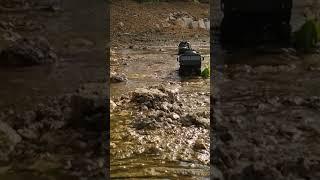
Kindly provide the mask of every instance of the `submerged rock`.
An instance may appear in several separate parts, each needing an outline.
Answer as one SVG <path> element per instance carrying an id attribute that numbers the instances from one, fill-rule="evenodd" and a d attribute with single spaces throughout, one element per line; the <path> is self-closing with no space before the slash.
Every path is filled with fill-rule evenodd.
<path id="1" fill-rule="evenodd" d="M 118 105 L 113 102 L 115 101 L 110 100 L 110 109 L 112 110 L 116 108 L 117 106 Z"/>

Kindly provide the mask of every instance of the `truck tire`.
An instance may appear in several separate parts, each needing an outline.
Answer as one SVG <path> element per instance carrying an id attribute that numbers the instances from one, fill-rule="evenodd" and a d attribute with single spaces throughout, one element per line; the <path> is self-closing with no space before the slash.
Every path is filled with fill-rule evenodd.
<path id="1" fill-rule="evenodd" d="M 199 75 L 201 75 L 201 68 L 200 68 L 196 70 L 196 74 Z"/>
<path id="2" fill-rule="evenodd" d="M 185 73 L 184 68 L 181 66 L 179 69 L 179 75 L 182 75 L 182 77 Z"/>

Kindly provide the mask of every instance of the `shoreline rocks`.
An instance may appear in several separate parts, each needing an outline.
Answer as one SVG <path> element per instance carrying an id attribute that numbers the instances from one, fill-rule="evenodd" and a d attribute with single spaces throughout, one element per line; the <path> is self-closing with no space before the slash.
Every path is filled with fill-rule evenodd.
<path id="1" fill-rule="evenodd" d="M 29 66 L 45 64 L 51 64 L 57 61 L 58 57 L 56 53 L 54 51 L 49 42 L 45 38 L 41 37 L 36 37 L 38 38 L 22 38 L 15 41 L 5 49 L 1 51 L 0 56 L 0 65 L 5 66 Z"/>

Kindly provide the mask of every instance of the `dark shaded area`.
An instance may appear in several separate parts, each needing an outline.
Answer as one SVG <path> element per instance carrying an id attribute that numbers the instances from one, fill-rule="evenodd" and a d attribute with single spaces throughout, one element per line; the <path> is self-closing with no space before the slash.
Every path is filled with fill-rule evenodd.
<path id="1" fill-rule="evenodd" d="M 303 54 L 287 46 L 279 46 L 279 43 L 270 43 L 266 41 L 253 41 L 257 36 L 256 32 L 252 33 L 248 22 L 239 23 L 249 37 L 248 42 L 246 37 L 240 37 L 245 41 L 242 47 L 237 42 L 238 38 L 234 36 L 231 38 L 236 38 L 231 45 L 238 48 L 223 48 L 220 39 L 220 31 L 223 14 L 220 9 L 219 1 L 214 1 L 211 7 L 213 19 L 211 31 L 211 66 L 212 70 L 211 85 L 211 178 L 218 180 L 243 180 L 258 179 L 262 180 L 273 179 L 281 180 L 292 179 L 319 179 L 319 154 L 317 149 L 319 142 L 319 110 L 318 106 L 319 96 L 319 69 L 319 53 Z M 309 5 L 303 1 L 293 1 L 290 22 L 296 30 L 303 22 L 304 12 Z M 252 15 L 258 15 L 253 17 L 262 27 L 268 19 L 261 18 L 257 9 Z M 263 3 L 269 3 L 274 1 L 257 1 L 262 7 L 268 7 Z M 258 5 L 241 4 L 241 7 L 247 8 Z M 279 38 L 280 44 L 288 38 L 283 39 Z M 237 27 L 233 32 L 238 32 Z"/>
<path id="2" fill-rule="evenodd" d="M 247 48 L 259 46 L 265 46 L 267 45 L 287 47 L 290 42 L 290 35 L 291 31 L 290 22 L 292 4 L 292 0 L 270 1 L 257 1 L 249 0 L 238 2 L 240 1 L 228 0 L 223 0 L 221 3 L 221 8 L 224 14 L 220 30 L 221 32 L 220 41 L 223 48 L 230 48 L 234 47 L 241 48 L 247 47 Z"/>
<path id="3" fill-rule="evenodd" d="M 109 9 L 106 1 L 74 0 L 63 1 L 57 0 L 36 0 L 10 1 L 0 1 L 0 69 L 1 88 L 0 93 L 0 137 L 1 141 L 0 154 L 0 179 L 87 179 L 106 179 L 108 175 L 108 130 L 109 108 L 108 103 L 109 55 Z"/>

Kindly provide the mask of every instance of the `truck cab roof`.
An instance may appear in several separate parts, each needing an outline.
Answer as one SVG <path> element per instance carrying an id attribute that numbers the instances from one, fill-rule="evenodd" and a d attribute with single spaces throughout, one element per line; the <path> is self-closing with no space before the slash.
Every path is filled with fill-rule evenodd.
<path id="1" fill-rule="evenodd" d="M 181 53 L 182 57 L 184 55 L 199 55 L 200 57 L 200 55 L 197 51 L 193 50 L 187 50 L 189 51 L 185 51 L 182 55 Z"/>

